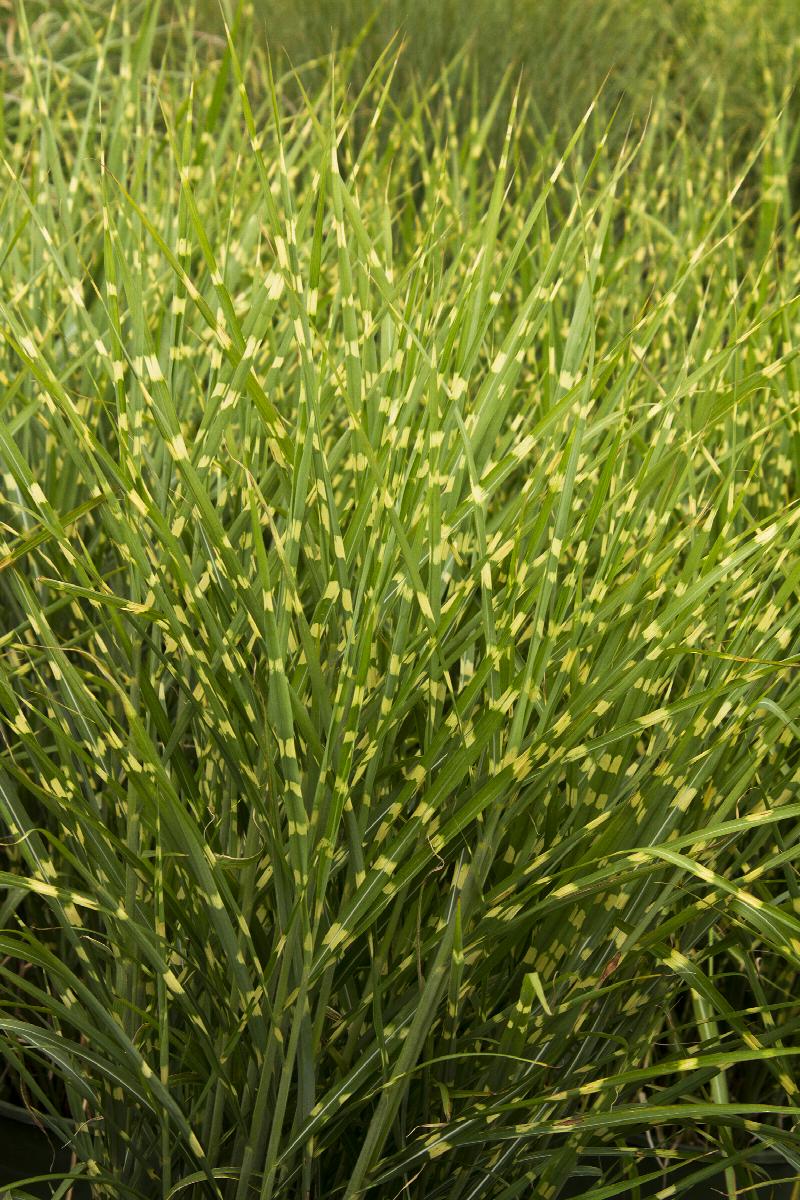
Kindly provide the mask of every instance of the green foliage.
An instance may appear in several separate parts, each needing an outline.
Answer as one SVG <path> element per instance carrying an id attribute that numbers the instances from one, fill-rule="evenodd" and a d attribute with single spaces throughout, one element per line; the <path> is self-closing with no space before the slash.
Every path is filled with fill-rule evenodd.
<path id="1" fill-rule="evenodd" d="M 758 1179 L 757 1156 L 769 1147 L 798 1175 L 800 728 L 798 249 L 792 194 L 799 128 L 774 62 L 768 71 L 752 38 L 748 80 L 760 96 L 734 155 L 724 86 L 711 86 L 703 128 L 667 71 L 654 70 L 648 121 L 629 134 L 605 91 L 566 132 L 543 126 L 534 96 L 506 75 L 487 104 L 468 52 L 433 76 L 400 86 L 395 50 L 370 61 L 349 50 L 295 75 L 269 63 L 260 19 L 237 13 L 229 41 L 204 32 L 193 11 L 123 1 L 110 15 L 72 0 L 61 15 L 20 2 L 9 9 L 0 147 L 0 614 L 0 1022 L 6 1098 L 24 1101 L 73 1153 L 73 1177 L 90 1177 L 97 1198 L 481 1198 L 635 1195 L 642 1136 L 664 1149 L 663 1188 L 687 1159 L 700 1178 L 716 1148 L 728 1155 L 727 1191 Z M 717 3 L 715 37 L 740 5 Z"/>
<path id="2" fill-rule="evenodd" d="M 774 99 L 764 81 L 765 63 L 780 88 L 795 81 L 800 29 L 795 0 L 596 0 L 396 0 L 319 0 L 302 6 L 289 0 L 252 0 L 259 25 L 268 35 L 273 49 L 296 63 L 328 54 L 331 46 L 359 45 L 354 68 L 361 81 L 391 38 L 401 49 L 397 74 L 406 86 L 419 78 L 431 84 L 440 76 L 442 64 L 466 53 L 478 70 L 477 89 L 487 105 L 508 68 L 520 72 L 531 101 L 530 115 L 540 130 L 557 128 L 568 137 L 602 86 L 607 106 L 620 105 L 616 131 L 623 133 L 629 120 L 639 124 L 648 114 L 655 90 L 672 117 L 689 123 L 701 139 L 717 105 L 723 100 L 725 133 L 732 142 L 758 134 L 761 122 L 774 110 Z M 220 9 L 234 11 L 233 0 L 200 0 L 208 26 L 218 28 Z"/>

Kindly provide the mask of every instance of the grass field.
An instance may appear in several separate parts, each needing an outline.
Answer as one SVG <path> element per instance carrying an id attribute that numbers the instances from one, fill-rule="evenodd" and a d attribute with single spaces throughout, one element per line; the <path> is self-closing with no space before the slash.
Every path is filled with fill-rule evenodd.
<path id="1" fill-rule="evenodd" d="M 165 3 L 0 3 L 3 94 L 0 133 L 0 1097 L 33 1110 L 74 1163 L 53 1194 L 89 1178 L 94 1196 L 146 1200 L 454 1200 L 639 1196 L 647 1141 L 663 1155 L 656 1186 L 681 1194 L 723 1154 L 727 1196 L 752 1195 L 765 1149 L 800 1180 L 800 752 L 800 423 L 797 58 L 800 20 L 794 5 L 721 1 L 660 6 L 578 3 L 490 7 L 389 5 L 355 45 L 367 11 L 311 6 L 305 23 L 277 4 L 222 15 Z"/>

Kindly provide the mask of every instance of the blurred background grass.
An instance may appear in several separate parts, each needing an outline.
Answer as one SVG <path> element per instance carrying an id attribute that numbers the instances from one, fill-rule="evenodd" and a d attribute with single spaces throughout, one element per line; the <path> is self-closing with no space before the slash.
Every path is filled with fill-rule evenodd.
<path id="1" fill-rule="evenodd" d="M 392 37 L 403 42 L 398 83 L 434 81 L 443 65 L 468 46 L 485 102 L 494 93 L 505 72 L 520 70 L 541 121 L 552 127 L 573 128 L 601 85 L 620 108 L 618 125 L 645 118 L 654 93 L 666 86 L 681 121 L 692 123 L 699 132 L 720 108 L 724 109 L 727 136 L 736 143 L 760 127 L 765 110 L 774 110 L 773 99 L 786 97 L 796 81 L 800 44 L 800 3 L 796 0 L 499 0 L 367 0 L 315 0 L 307 4 L 285 0 L 251 0 L 273 53 L 297 65 L 361 39 L 353 77 L 357 85 Z M 200 0 L 199 21 L 209 30 L 220 27 L 220 6 L 232 20 L 235 0 Z"/>
<path id="2" fill-rule="evenodd" d="M 468 80 L 469 100 L 463 107 L 464 115 L 473 112 L 473 95 L 487 109 L 503 78 L 522 79 L 528 119 L 537 122 L 539 138 L 551 131 L 558 141 L 572 131 L 601 87 L 605 96 L 604 115 L 617 108 L 612 138 L 618 140 L 645 120 L 656 94 L 678 128 L 702 140 L 710 128 L 725 133 L 733 164 L 763 131 L 765 121 L 783 104 L 792 123 L 800 119 L 796 85 L 800 72 L 800 0 L 381 0 L 142 0 L 141 11 L 157 2 L 165 34 L 172 22 L 190 23 L 215 55 L 224 36 L 222 16 L 234 24 L 239 5 L 256 15 L 255 28 L 281 71 L 322 59 L 337 51 L 354 90 L 364 82 L 379 56 L 392 41 L 401 50 L 395 75 L 396 88 L 431 89 L 430 101 L 435 108 L 443 65 L 459 60 Z M 110 0 L 25 0 L 28 19 L 84 26 L 89 17 L 96 36 L 114 11 Z M 14 0 L 0 0 L 0 35 L 14 23 Z M 508 106 L 500 104 L 497 119 L 503 121 Z M 466 77 L 456 68 L 452 80 Z M 320 79 L 328 67 L 320 62 Z"/>

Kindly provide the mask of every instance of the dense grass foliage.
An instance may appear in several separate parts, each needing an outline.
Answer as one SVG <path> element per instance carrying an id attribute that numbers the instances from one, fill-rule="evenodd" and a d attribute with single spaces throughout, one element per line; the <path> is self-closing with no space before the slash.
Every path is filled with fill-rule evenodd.
<path id="1" fill-rule="evenodd" d="M 229 42 L 199 33 L 192 12 L 122 2 L 111 15 L 72 1 L 65 18 L 21 3 L 7 8 L 0 207 L 0 826 L 0 1019 L 4 1098 L 33 1108 L 102 1197 L 455 1199 L 635 1195 L 643 1136 L 663 1150 L 662 1188 L 687 1159 L 700 1179 L 716 1149 L 728 1155 L 727 1191 L 758 1179 L 755 1157 L 769 1147 L 799 1177 L 800 833 L 798 246 L 792 194 L 799 128 L 774 73 L 761 75 L 753 129 L 731 150 L 726 97 L 718 87 L 699 131 L 667 77 L 656 83 L 648 122 L 628 134 L 603 93 L 568 133 L 542 130 L 531 93 L 508 76 L 486 105 L 468 54 L 414 90 L 397 86 L 394 50 L 360 84 L 351 52 L 293 76 L 270 68 L 260 21 L 238 16 Z"/>

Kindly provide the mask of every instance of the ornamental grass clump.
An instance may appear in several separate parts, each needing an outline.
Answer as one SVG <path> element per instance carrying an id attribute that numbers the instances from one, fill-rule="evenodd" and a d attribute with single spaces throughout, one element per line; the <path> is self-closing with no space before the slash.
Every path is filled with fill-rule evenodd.
<path id="1" fill-rule="evenodd" d="M 621 134 L 602 91 L 569 136 L 538 136 L 529 86 L 508 77 L 486 109 L 466 55 L 411 92 L 394 87 L 395 50 L 378 59 L 362 87 L 349 85 L 353 53 L 292 73 L 269 61 L 262 28 L 241 11 L 224 40 L 199 36 L 191 8 L 170 20 L 158 3 L 120 3 L 111 15 L 71 2 L 68 20 L 16 4 L 7 23 L 0 208 L 0 826 L 0 1015 L 3 1099 L 31 1110 L 72 1159 L 57 1196 L 84 1179 L 95 1197 L 293 1200 L 638 1195 L 645 1137 L 662 1152 L 657 1186 L 683 1191 L 722 1152 L 728 1193 L 759 1180 L 756 1156 L 770 1148 L 792 1179 L 799 1175 L 800 937 L 798 363 L 800 253 L 793 217 L 798 125 L 776 72 L 765 78 L 757 137 L 730 147 L 722 94 L 702 138 L 677 119 L 666 71 L 645 123 Z"/>

